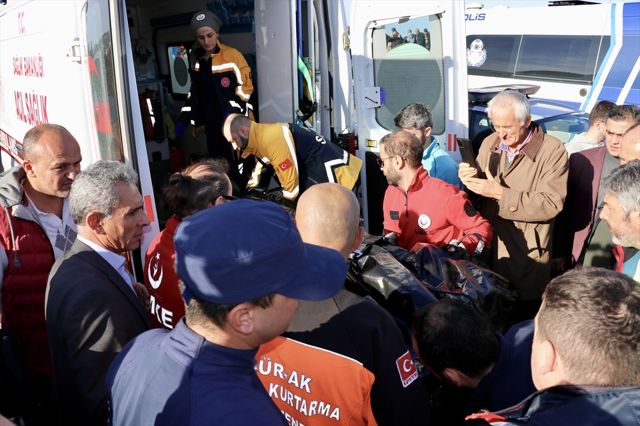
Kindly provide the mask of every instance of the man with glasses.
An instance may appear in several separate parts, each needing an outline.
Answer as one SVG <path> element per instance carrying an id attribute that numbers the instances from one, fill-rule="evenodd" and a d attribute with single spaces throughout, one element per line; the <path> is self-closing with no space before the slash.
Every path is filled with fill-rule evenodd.
<path id="1" fill-rule="evenodd" d="M 605 145 L 573 154 L 570 156 L 567 199 L 554 234 L 554 253 L 559 271 L 573 267 L 577 264 L 610 268 L 614 267 L 615 261 L 612 251 L 614 247 L 609 229 L 599 218 L 604 198 L 604 182 L 607 177 L 620 163 L 619 159 L 623 134 L 632 126 L 639 111 L 637 107 L 630 105 L 622 105 L 611 108 L 606 121 Z"/>
<path id="2" fill-rule="evenodd" d="M 389 184 L 383 201 L 384 226 L 385 232 L 394 232 L 397 236 L 397 245 L 416 252 L 425 244 L 432 244 L 440 247 L 450 244 L 461 247 L 470 255 L 479 254 L 492 237 L 491 225 L 474 208 L 463 191 L 439 179 L 432 178 L 421 164 L 422 156 L 422 144 L 414 134 L 404 131 L 397 131 L 383 137 L 380 143 L 380 155 L 378 162 Z"/>
<path id="3" fill-rule="evenodd" d="M 471 191 L 480 196 L 479 209 L 495 229 L 495 238 L 489 263 L 493 270 L 510 280 L 520 292 L 521 305 L 517 311 L 522 319 L 531 319 L 537 310 L 542 292 L 550 277 L 551 244 L 554 219 L 561 210 L 566 196 L 567 168 L 567 153 L 560 141 L 544 133 L 538 125 L 532 122 L 528 100 L 522 93 L 509 90 L 497 94 L 488 104 L 488 114 L 496 131 L 482 141 L 477 160 L 479 171 L 464 162 L 459 165 L 459 175 L 464 185 Z"/>

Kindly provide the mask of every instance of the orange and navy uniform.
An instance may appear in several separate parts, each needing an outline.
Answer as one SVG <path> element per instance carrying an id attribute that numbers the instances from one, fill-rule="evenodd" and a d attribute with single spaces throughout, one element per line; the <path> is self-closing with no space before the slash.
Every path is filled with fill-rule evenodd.
<path id="1" fill-rule="evenodd" d="M 230 113 L 238 113 L 250 116 L 252 108 L 249 99 L 253 91 L 253 86 L 251 76 L 251 70 L 243 56 L 238 50 L 223 44 L 219 43 L 216 52 L 195 58 L 193 67 L 190 71 L 191 85 L 186 102 L 181 112 L 181 121 L 186 124 L 189 120 L 194 127 L 204 126 L 207 139 L 208 156 L 225 158 L 231 163 L 230 174 L 232 178 L 237 178 L 237 162 L 231 146 L 224 137 L 222 131 L 224 120 Z M 202 48 L 197 48 L 193 51 L 198 55 L 203 53 Z"/>
<path id="2" fill-rule="evenodd" d="M 256 358 L 256 371 L 267 392 L 291 424 L 303 424 L 307 426 L 349 425 L 401 425 L 408 426 L 428 424 L 429 412 L 427 394 L 411 355 L 393 318 L 372 300 L 362 298 L 343 288 L 335 297 L 319 302 L 301 302 L 287 334 L 261 346 Z"/>
<path id="3" fill-rule="evenodd" d="M 185 314 L 185 306 L 178 285 L 179 280 L 174 268 L 175 258 L 175 250 L 173 242 L 175 231 L 180 222 L 177 217 L 173 216 L 167 221 L 165 229 L 158 234 L 151 243 L 145 256 L 144 277 L 144 284 L 150 295 L 150 308 L 153 326 L 173 329 Z"/>
<path id="4" fill-rule="evenodd" d="M 247 146 L 243 152 L 242 157 L 246 158 L 250 155 L 254 155 L 263 161 L 272 165 L 283 188 L 283 196 L 290 200 L 294 200 L 303 192 L 314 184 L 325 182 L 337 183 L 351 189 L 356 185 L 362 165 L 362 160 L 348 153 L 335 144 L 327 141 L 321 136 L 312 131 L 295 125 L 284 123 L 263 124 L 252 122 Z"/>
<path id="5" fill-rule="evenodd" d="M 469 254 L 474 254 L 480 240 L 486 245 L 491 241 L 493 233 L 491 225 L 475 209 L 463 191 L 439 179 L 430 177 L 424 167 L 419 167 L 407 191 L 395 185 L 390 185 L 386 191 L 383 204 L 384 224 L 385 232 L 396 232 L 398 239 L 396 244 L 409 250 L 416 251 L 426 243 L 441 247 L 456 239 L 463 244 Z"/>
<path id="6" fill-rule="evenodd" d="M 251 110 L 252 106 L 248 103 L 253 90 L 250 68 L 241 52 L 222 43 L 218 43 L 218 49 L 208 57 L 206 56 L 196 60 L 191 71 L 192 85 L 188 94 L 187 101 L 181 112 L 186 114 L 191 120 L 191 124 L 195 126 L 203 125 L 208 120 L 207 113 L 212 109 L 217 109 L 222 114 L 217 121 L 222 122 L 225 116 L 232 112 L 247 115 L 247 109 Z"/>

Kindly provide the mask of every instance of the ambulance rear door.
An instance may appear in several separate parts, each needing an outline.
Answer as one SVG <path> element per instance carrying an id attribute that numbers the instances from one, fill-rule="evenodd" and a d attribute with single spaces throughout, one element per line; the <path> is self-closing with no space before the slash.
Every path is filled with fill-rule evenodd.
<path id="1" fill-rule="evenodd" d="M 387 2 L 358 0 L 345 2 L 331 14 L 332 31 L 342 33 L 342 54 L 351 61 L 339 61 L 338 67 L 351 66 L 351 79 L 344 70 L 337 73 L 345 79 L 343 85 L 352 81 L 354 90 L 347 93 L 352 98 L 353 112 L 346 115 L 346 120 L 354 119 L 350 126 L 347 121 L 343 129 L 357 134 L 357 155 L 365 161 L 362 176 L 361 199 L 364 218 L 369 232 L 377 234 L 382 233 L 382 202 L 387 182 L 375 161 L 379 152 L 378 142 L 386 134 L 395 130 L 394 117 L 407 103 L 418 102 L 429 105 L 433 114 L 432 137 L 459 162 L 456 138 L 467 134 L 467 88 L 465 55 L 464 6 L 462 0 L 442 1 L 402 1 Z M 349 98 L 341 104 L 350 105 Z"/>

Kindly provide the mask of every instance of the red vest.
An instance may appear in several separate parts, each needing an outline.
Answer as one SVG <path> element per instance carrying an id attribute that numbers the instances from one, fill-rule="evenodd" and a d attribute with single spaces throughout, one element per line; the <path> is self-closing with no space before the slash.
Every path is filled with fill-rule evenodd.
<path id="1" fill-rule="evenodd" d="M 15 339 L 22 358 L 31 372 L 46 377 L 51 377 L 51 362 L 48 347 L 45 319 L 45 295 L 48 276 L 54 262 L 54 254 L 46 233 L 38 224 L 29 220 L 17 218 L 11 215 L 13 207 L 0 210 L 0 238 L 8 259 L 8 264 L 4 272 L 2 290 L 2 326 L 11 332 Z M 13 230 L 13 239 L 11 233 L 11 226 Z"/>

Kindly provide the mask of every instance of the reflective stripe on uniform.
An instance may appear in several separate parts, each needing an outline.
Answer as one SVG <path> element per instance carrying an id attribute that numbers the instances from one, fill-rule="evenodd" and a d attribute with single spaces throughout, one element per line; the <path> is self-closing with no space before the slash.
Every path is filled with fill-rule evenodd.
<path id="1" fill-rule="evenodd" d="M 219 65 L 213 65 L 213 62 L 211 68 L 213 73 L 226 71 L 228 70 L 232 70 L 236 76 L 238 84 L 236 88 L 236 93 L 239 97 L 245 101 L 249 101 L 248 100 L 250 96 L 242 91 L 243 82 L 240 70 L 236 64 L 231 62 L 232 63 L 228 63 Z"/>
<path id="2" fill-rule="evenodd" d="M 328 178 L 330 183 L 337 183 L 333 172 L 333 168 L 340 165 L 347 165 L 349 158 L 349 152 L 345 151 L 342 159 L 335 159 L 328 161 L 324 163 Z"/>
<path id="3" fill-rule="evenodd" d="M 283 135 L 288 148 L 292 158 L 296 172 L 297 178 L 297 184 L 292 191 L 287 191 L 283 190 L 283 194 L 287 199 L 292 199 L 298 196 L 299 190 L 299 176 L 298 163 L 294 143 L 291 136 L 288 125 L 282 125 Z"/>

